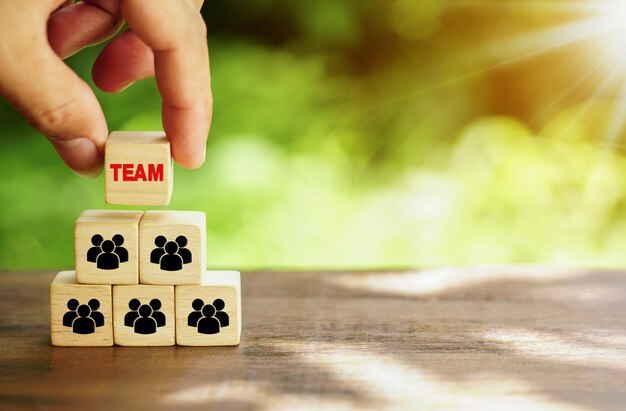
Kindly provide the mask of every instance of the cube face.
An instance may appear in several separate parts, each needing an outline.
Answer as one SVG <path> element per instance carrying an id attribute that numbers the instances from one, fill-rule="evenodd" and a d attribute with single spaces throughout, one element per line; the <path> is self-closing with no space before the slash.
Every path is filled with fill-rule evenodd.
<path id="1" fill-rule="evenodd" d="M 79 283 L 88 284 L 137 284 L 139 269 L 139 222 L 144 212 L 138 211 L 86 210 L 81 215 L 75 224 L 75 255 L 77 279 Z"/>
<path id="2" fill-rule="evenodd" d="M 170 346 L 175 344 L 175 321 L 174 286 L 134 285 L 119 285 L 113 287 L 113 309 L 114 313 L 113 324 L 115 344 L 125 346 Z"/>
<path id="3" fill-rule="evenodd" d="M 241 332 L 241 312 L 240 273 L 233 271 L 206 271 L 203 276 L 201 285 L 176 286 L 176 341 L 178 345 L 187 346 L 230 346 L 239 344 Z"/>
<path id="4" fill-rule="evenodd" d="M 130 205 L 166 205 L 170 203 L 173 187 L 173 167 L 169 140 L 163 132 L 112 132 L 107 141 L 105 151 L 105 170 L 106 200 L 107 204 Z"/>
<path id="5" fill-rule="evenodd" d="M 113 346 L 113 333 L 112 296 L 110 285 L 87 285 L 77 284 L 76 275 L 74 271 L 59 272 L 51 285 L 51 330 L 52 344 L 56 346 Z"/>
<path id="6" fill-rule="evenodd" d="M 146 211 L 140 223 L 140 282 L 147 284 L 165 284 L 170 285 L 193 284 L 200 284 L 206 263 L 206 254 L 205 247 L 206 241 L 205 214 L 200 212 L 182 211 Z"/>

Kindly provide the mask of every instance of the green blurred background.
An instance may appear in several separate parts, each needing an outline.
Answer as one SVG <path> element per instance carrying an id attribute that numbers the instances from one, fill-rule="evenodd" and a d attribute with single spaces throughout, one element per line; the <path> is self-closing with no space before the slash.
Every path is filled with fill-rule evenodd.
<path id="1" fill-rule="evenodd" d="M 203 10 L 209 31 L 215 111 L 206 164 L 197 172 L 176 168 L 172 208 L 206 211 L 208 264 L 212 267 L 265 268 L 376 268 L 481 263 L 552 263 L 617 266 L 626 264 L 623 239 L 626 235 L 626 163 L 623 150 L 621 88 L 624 78 L 613 55 L 600 47 L 596 36 L 567 42 L 560 30 L 585 19 L 590 12 L 563 8 L 564 1 L 511 2 L 495 1 L 311 0 L 206 0 Z M 103 178 L 85 181 L 64 167 L 51 146 L 23 121 L 4 100 L 0 104 L 0 269 L 53 269 L 73 266 L 73 223 L 83 209 L 105 207 Z M 161 130 L 160 99 L 153 80 L 146 80 L 115 96 L 97 92 L 112 130 Z M 90 83 L 90 68 L 101 47 L 94 47 L 67 60 Z"/>

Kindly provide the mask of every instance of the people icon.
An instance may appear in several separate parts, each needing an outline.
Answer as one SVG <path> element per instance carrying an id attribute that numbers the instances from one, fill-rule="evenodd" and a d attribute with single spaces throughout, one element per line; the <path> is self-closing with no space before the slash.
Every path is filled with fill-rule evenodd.
<path id="1" fill-rule="evenodd" d="M 78 334 L 90 334 L 94 333 L 97 327 L 103 327 L 105 320 L 103 314 L 99 312 L 100 304 L 99 300 L 95 299 L 89 300 L 88 304 L 80 304 L 78 300 L 74 299 L 70 299 L 67 304 L 68 312 L 65 313 L 63 317 L 63 325 L 72 328 L 72 332 Z"/>
<path id="2" fill-rule="evenodd" d="M 91 312 L 91 308 L 86 304 L 82 304 L 76 309 L 77 316 L 72 323 L 72 329 L 73 333 L 80 334 L 91 334 L 95 332 L 96 324 L 94 320 L 90 316 Z"/>
<path id="3" fill-rule="evenodd" d="M 143 304 L 137 299 L 130 299 L 128 306 L 130 310 L 124 317 L 124 325 L 128 327 L 132 327 L 134 332 L 138 334 L 152 334 L 156 333 L 158 327 L 162 327 L 166 325 L 166 315 L 160 311 L 162 304 L 159 299 L 153 299 L 147 304 Z"/>
<path id="4" fill-rule="evenodd" d="M 189 314 L 188 319 L 188 326 L 197 328 L 198 333 L 205 334 L 218 334 L 221 330 L 221 328 L 229 326 L 229 315 L 223 311 L 225 307 L 225 302 L 221 299 L 215 299 L 212 304 L 204 304 L 203 300 L 199 299 L 195 299 L 192 303 L 192 307 L 194 311 Z"/>
<path id="5" fill-rule="evenodd" d="M 160 311 L 162 305 L 160 300 L 156 299 L 152 299 L 149 303 L 149 304 L 153 311 L 152 314 L 152 318 L 154 318 L 157 324 L 157 327 L 162 327 L 166 325 L 166 319 L 165 314 Z"/>
<path id="6" fill-rule="evenodd" d="M 202 313 L 203 317 L 198 321 L 197 325 L 197 329 L 199 333 L 206 334 L 216 334 L 220 332 L 220 323 L 218 319 L 214 317 L 216 310 L 214 306 L 210 304 L 206 304 L 202 309 Z"/>
<path id="7" fill-rule="evenodd" d="M 72 321 L 73 323 L 74 319 L 78 317 L 78 315 L 76 311 L 79 305 L 80 305 L 78 300 L 74 299 L 70 299 L 67 303 L 68 312 L 64 314 L 63 319 L 63 326 L 70 327 L 72 326 Z"/>
<path id="8" fill-rule="evenodd" d="M 192 303 L 193 312 L 189 314 L 188 319 L 188 326 L 193 327 L 197 327 L 197 323 L 202 317 L 203 316 L 201 311 L 204 304 L 203 300 L 199 299 L 195 299 Z"/>
<path id="9" fill-rule="evenodd" d="M 133 328 L 135 333 L 140 334 L 152 334 L 156 333 L 157 328 L 157 324 L 156 320 L 152 317 L 153 311 L 149 304 L 145 304 L 140 306 L 138 311 L 139 317 L 134 321 Z"/>
<path id="10" fill-rule="evenodd" d="M 141 302 L 137 299 L 131 299 L 128 304 L 128 306 L 131 311 L 130 311 L 125 315 L 124 320 L 124 325 L 128 327 L 133 327 L 133 325 L 135 321 L 139 316 L 138 310 L 141 305 Z"/>
<path id="11" fill-rule="evenodd" d="M 175 241 L 169 241 L 163 236 L 156 236 L 154 243 L 156 247 L 151 253 L 150 258 L 151 263 L 155 264 L 159 264 L 160 269 L 166 271 L 178 271 L 183 269 L 184 264 L 188 264 L 192 262 L 192 252 L 187 248 L 188 238 L 180 234 Z"/>
<path id="12" fill-rule="evenodd" d="M 221 299 L 215 299 L 213 302 L 213 306 L 214 306 L 216 310 L 215 317 L 219 320 L 221 327 L 227 327 L 229 324 L 229 315 L 225 312 L 223 311 L 225 307 L 225 302 Z"/>
<path id="13" fill-rule="evenodd" d="M 173 241 L 168 241 L 165 245 L 164 249 L 165 253 L 160 260 L 160 266 L 161 270 L 172 271 L 180 271 L 183 267 L 183 261 L 182 257 L 178 254 L 179 248 L 177 243 Z"/>
<path id="14" fill-rule="evenodd" d="M 119 268 L 120 260 L 119 256 L 114 253 L 115 245 L 113 241 L 109 240 L 102 241 L 101 247 L 102 253 L 97 256 L 96 263 L 98 269 L 109 270 L 113 270 Z"/>
<path id="15" fill-rule="evenodd" d="M 188 239 L 184 236 L 183 237 L 182 235 L 177 237 L 175 241 L 179 248 L 178 251 L 178 255 L 180 255 L 183 261 L 183 264 L 188 264 L 192 262 L 192 255 L 190 250 L 186 248 L 186 247 L 188 243 Z"/>
<path id="16" fill-rule="evenodd" d="M 102 243 L 104 240 L 102 236 L 98 234 L 94 234 L 91 239 L 91 242 L 93 246 L 88 250 L 87 257 L 87 261 L 90 262 L 95 263 L 99 254 L 103 252 L 102 251 L 100 247 Z"/>
<path id="17" fill-rule="evenodd" d="M 104 315 L 100 312 L 98 311 L 100 307 L 100 302 L 96 299 L 90 299 L 87 305 L 89 306 L 91 313 L 90 317 L 94 320 L 96 327 L 100 327 L 104 325 Z"/>
<path id="18" fill-rule="evenodd" d="M 96 263 L 96 268 L 104 270 L 114 270 L 119 268 L 121 263 L 129 262 L 129 254 L 127 249 L 123 245 L 125 240 L 121 234 L 115 234 L 112 238 L 112 240 L 105 240 L 99 233 L 92 236 L 91 240 L 93 247 L 90 248 L 87 253 L 87 261 L 89 262 Z"/>
<path id="19" fill-rule="evenodd" d="M 159 264 L 161 258 L 165 253 L 164 247 L 167 242 L 167 241 L 166 237 L 162 236 L 157 236 L 154 241 L 154 243 L 156 247 L 151 253 L 150 258 L 151 263 L 158 264 Z"/>
<path id="20" fill-rule="evenodd" d="M 124 242 L 124 238 L 121 234 L 117 234 L 112 237 L 113 244 L 114 243 L 115 244 L 115 248 L 113 252 L 119 257 L 120 263 L 128 262 L 129 260 L 128 250 L 124 247 L 123 246 Z"/>

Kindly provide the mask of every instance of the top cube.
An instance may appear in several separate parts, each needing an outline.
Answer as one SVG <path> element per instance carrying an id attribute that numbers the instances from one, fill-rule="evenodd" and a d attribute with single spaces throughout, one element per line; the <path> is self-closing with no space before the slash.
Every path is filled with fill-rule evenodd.
<path id="1" fill-rule="evenodd" d="M 152 206 L 169 204 L 173 188 L 173 167 L 169 140 L 163 132 L 143 132 L 117 131 L 110 134 L 105 149 L 105 158 L 106 200 L 107 204 L 122 205 L 141 205 Z"/>

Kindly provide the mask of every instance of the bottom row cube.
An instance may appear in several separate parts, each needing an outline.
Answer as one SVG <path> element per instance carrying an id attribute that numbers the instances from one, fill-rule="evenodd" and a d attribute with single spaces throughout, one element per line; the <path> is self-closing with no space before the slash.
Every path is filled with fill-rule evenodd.
<path id="1" fill-rule="evenodd" d="M 110 346 L 114 344 L 125 346 L 170 346 L 175 344 L 189 346 L 222 346 L 239 344 L 241 331 L 240 273 L 235 271 L 205 271 L 201 285 L 168 286 L 154 285 L 87 285 L 77 283 L 75 271 L 65 271 L 58 274 L 51 285 L 51 324 L 52 344 L 56 346 Z"/>

